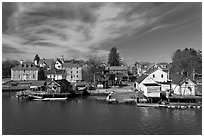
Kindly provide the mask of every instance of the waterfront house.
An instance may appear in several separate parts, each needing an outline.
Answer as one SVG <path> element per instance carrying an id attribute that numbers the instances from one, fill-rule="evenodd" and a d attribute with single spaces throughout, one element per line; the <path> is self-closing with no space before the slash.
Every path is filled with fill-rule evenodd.
<path id="1" fill-rule="evenodd" d="M 179 95 L 194 95 L 196 94 L 195 89 L 196 91 L 196 86 L 197 86 L 191 79 L 187 78 L 183 78 L 182 81 L 178 82 L 172 81 L 172 85 L 173 93 Z"/>
<path id="2" fill-rule="evenodd" d="M 56 80 L 66 79 L 66 71 L 64 70 L 54 68 L 50 68 L 52 69 L 45 71 L 46 78 Z"/>
<path id="3" fill-rule="evenodd" d="M 69 93 L 73 92 L 72 85 L 65 79 L 61 79 L 63 80 L 53 80 L 47 84 L 47 93 Z"/>
<path id="4" fill-rule="evenodd" d="M 40 81 L 32 81 L 30 85 L 30 90 L 35 91 L 45 91 L 46 83 L 46 82 L 42 80 Z"/>
<path id="5" fill-rule="evenodd" d="M 170 88 L 170 86 L 168 78 L 167 73 L 165 72 L 159 68 L 155 67 L 154 69 L 150 69 L 144 73 L 137 79 L 135 85 L 136 83 L 136 89 L 143 92 L 145 96 L 150 97 L 160 97 L 160 92 L 163 91 L 168 91 Z"/>
<path id="6" fill-rule="evenodd" d="M 78 82 L 82 81 L 82 66 L 79 64 L 75 62 L 67 62 L 65 61 L 62 67 L 63 67 L 63 68 L 66 72 L 66 80 L 70 81 L 71 82 Z"/>
<path id="7" fill-rule="evenodd" d="M 151 76 L 152 75 L 142 74 L 136 81 L 136 89 L 143 92 L 143 94 L 147 97 L 160 97 L 161 85 L 156 82 Z"/>
<path id="8" fill-rule="evenodd" d="M 12 68 L 11 69 L 11 80 L 19 81 L 20 79 L 20 81 L 25 80 L 38 80 L 38 74 L 39 68 L 32 62 L 26 62 L 20 61 L 20 64 Z"/>

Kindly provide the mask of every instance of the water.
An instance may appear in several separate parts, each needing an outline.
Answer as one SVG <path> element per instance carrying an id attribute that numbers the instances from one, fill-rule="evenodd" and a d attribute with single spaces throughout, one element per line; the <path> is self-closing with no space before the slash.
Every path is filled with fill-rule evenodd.
<path id="1" fill-rule="evenodd" d="M 185 109 L 181 110 L 177 109 L 159 108 L 150 108 L 136 107 L 135 105 L 115 104 L 106 104 L 106 103 L 97 101 L 92 97 L 76 99 L 71 99 L 67 101 L 26 101 L 18 100 L 14 96 L 14 94 L 3 93 L 2 102 L 2 134 L 7 134 L 12 135 L 16 134 L 21 135 L 74 135 L 88 135 L 86 134 L 95 135 L 162 135 L 160 134 L 169 135 L 187 135 L 202 134 L 202 109 Z"/>

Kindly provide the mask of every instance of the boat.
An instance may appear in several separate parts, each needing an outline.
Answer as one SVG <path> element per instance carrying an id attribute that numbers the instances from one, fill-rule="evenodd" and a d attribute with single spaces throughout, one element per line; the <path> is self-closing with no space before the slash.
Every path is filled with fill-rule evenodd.
<path id="1" fill-rule="evenodd" d="M 32 100 L 41 101 L 50 101 L 63 100 L 67 100 L 69 98 L 65 97 L 66 98 L 37 98 Z"/>

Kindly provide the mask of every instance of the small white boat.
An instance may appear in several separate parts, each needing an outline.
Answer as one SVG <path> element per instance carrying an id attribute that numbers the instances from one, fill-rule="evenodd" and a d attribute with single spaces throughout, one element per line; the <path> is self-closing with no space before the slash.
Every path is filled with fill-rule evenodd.
<path id="1" fill-rule="evenodd" d="M 38 100 L 43 101 L 49 101 L 62 100 L 67 100 L 67 98 L 40 98 L 42 99 L 38 98 L 39 99 L 32 99 L 35 100 L 40 101 Z"/>

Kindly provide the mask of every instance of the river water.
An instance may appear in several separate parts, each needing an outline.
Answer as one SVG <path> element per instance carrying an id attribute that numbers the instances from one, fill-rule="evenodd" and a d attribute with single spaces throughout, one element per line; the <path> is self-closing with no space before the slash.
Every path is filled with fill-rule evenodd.
<path id="1" fill-rule="evenodd" d="M 15 98 L 15 94 L 3 93 L 2 96 L 2 134 L 5 135 L 88 135 L 145 135 L 189 135 L 202 134 L 202 109 L 177 109 L 159 108 L 137 107 L 135 105 L 119 104 L 109 104 L 95 100 L 95 97 L 81 98 L 70 99 L 67 101 L 31 101 L 19 100 Z"/>

